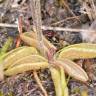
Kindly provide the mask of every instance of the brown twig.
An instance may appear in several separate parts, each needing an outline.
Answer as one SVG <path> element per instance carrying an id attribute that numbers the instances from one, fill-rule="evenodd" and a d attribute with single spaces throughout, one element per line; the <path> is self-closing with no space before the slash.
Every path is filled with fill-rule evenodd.
<path id="1" fill-rule="evenodd" d="M 63 0 L 60 0 L 61 3 L 63 7 L 65 7 L 72 15 L 73 16 L 79 21 L 81 20 L 74 14 L 74 13 L 70 8 L 67 1 Z"/>
<path id="2" fill-rule="evenodd" d="M 18 27 L 19 35 L 23 34 L 22 33 L 22 17 L 21 15 L 18 19 Z M 21 41 L 20 37 L 17 38 L 16 47 L 19 47 Z"/>
<path id="3" fill-rule="evenodd" d="M 84 0 L 79 0 L 80 4 L 81 2 L 82 8 L 83 10 L 80 11 L 84 14 L 87 14 L 90 20 L 92 21 L 96 19 L 96 8 L 94 4 L 93 0 L 88 0 L 82 1 Z M 93 13 L 94 13 L 94 14 L 93 15 Z"/>
<path id="4" fill-rule="evenodd" d="M 90 3 L 92 7 L 92 9 L 94 13 L 94 15 L 93 15 L 95 20 L 96 16 L 96 7 L 93 0 L 89 0 Z"/>
<path id="5" fill-rule="evenodd" d="M 81 16 L 72 16 L 74 17 L 69 17 L 65 19 L 58 21 L 55 23 L 50 24 L 53 25 L 51 26 L 57 25 L 64 22 L 68 20 L 79 18 Z"/>

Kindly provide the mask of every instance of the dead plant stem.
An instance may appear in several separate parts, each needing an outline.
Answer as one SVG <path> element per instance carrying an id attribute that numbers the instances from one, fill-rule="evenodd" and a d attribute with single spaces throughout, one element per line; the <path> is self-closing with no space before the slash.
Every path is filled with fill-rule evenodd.
<path id="1" fill-rule="evenodd" d="M 33 71 L 34 77 L 37 83 L 44 94 L 44 96 L 48 96 L 48 95 L 46 91 L 42 85 L 42 84 L 38 76 L 36 71 Z"/>

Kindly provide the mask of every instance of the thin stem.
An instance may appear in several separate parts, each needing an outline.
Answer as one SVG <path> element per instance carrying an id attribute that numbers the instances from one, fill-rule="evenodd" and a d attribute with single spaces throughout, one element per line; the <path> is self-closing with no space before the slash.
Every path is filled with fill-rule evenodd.
<path id="1" fill-rule="evenodd" d="M 48 96 L 47 92 L 46 91 L 42 85 L 42 84 L 38 76 L 36 71 L 33 71 L 33 74 L 36 81 L 39 86 L 44 94 L 44 96 Z"/>
<path id="2" fill-rule="evenodd" d="M 37 41 L 38 39 L 38 45 L 41 53 L 45 56 L 45 52 L 44 48 L 43 37 L 42 39 L 43 36 L 41 26 L 42 26 L 41 13 L 41 9 L 40 0 L 30 0 L 31 4 L 30 2 L 31 6 L 30 5 L 31 8 L 33 21 L 33 25 L 36 31 Z"/>
<path id="3" fill-rule="evenodd" d="M 57 27 L 46 26 L 42 26 L 42 29 L 45 30 L 51 30 L 58 31 L 62 31 L 75 32 L 90 32 L 90 31 L 95 33 L 95 30 L 80 29 L 70 28 Z"/>
<path id="4" fill-rule="evenodd" d="M 72 32 L 90 32 L 90 31 L 95 33 L 95 30 L 82 29 L 70 28 L 59 27 L 45 26 L 44 25 L 40 27 L 42 28 L 40 29 L 45 30 L 49 30 L 58 31 L 62 31 L 65 32 L 63 31 Z M 0 27 L 4 27 L 17 28 L 19 26 L 15 24 L 14 24 L 0 23 Z M 32 26 L 33 28 L 33 25 Z"/>
<path id="5" fill-rule="evenodd" d="M 19 16 L 18 21 L 18 27 L 19 35 L 23 34 L 22 33 L 22 16 Z M 17 47 L 19 47 L 21 42 L 20 35 L 17 39 L 16 46 Z"/>

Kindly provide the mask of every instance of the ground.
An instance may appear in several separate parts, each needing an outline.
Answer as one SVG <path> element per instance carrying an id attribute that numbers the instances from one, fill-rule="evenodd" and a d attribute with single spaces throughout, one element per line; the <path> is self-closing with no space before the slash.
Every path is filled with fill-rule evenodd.
<path id="1" fill-rule="evenodd" d="M 90 12 L 90 14 L 87 14 L 88 10 L 85 8 L 91 8 L 89 9 L 92 10 L 93 7 L 90 5 L 86 7 L 84 5 L 85 3 L 83 2 L 86 2 L 86 4 L 92 4 L 88 1 L 76 0 L 41 0 L 42 20 L 42 24 L 45 26 L 53 26 L 67 28 L 77 28 L 81 29 L 85 27 L 83 26 L 87 26 L 88 27 L 84 29 L 89 29 L 96 17 L 91 14 L 91 11 Z M 33 76 L 33 73 L 31 72 L 26 72 L 28 73 L 23 73 L 15 76 L 9 77 L 4 77 L 6 78 L 2 81 L 0 81 L 0 91 L 1 95 L 3 92 L 4 96 L 43 96 L 43 94 L 41 90 L 38 86 Z M 23 32 L 31 30 L 32 21 L 32 17 L 30 5 L 30 0 L 0 0 L 0 23 L 2 23 L 13 24 L 17 25 L 17 21 L 18 17 L 22 15 L 23 23 Z M 86 90 L 88 91 L 88 96 L 96 96 L 96 59 L 94 58 L 95 59 L 81 60 L 77 60 L 76 62 L 81 64 L 85 64 L 83 67 L 87 72 L 90 78 L 90 79 L 88 82 L 84 83 L 79 81 L 72 78 L 69 79 L 68 85 L 70 96 L 81 96 L 81 91 Z M 49 40 L 59 49 L 63 47 L 68 45 L 73 44 L 84 42 L 89 42 L 90 40 L 89 41 L 85 40 L 81 32 L 53 31 L 54 30 L 50 31 L 49 30 L 45 31 L 43 29 L 43 33 L 46 37 Z M 42 83 L 44 87 L 47 91 L 48 92 L 48 96 L 55 96 L 55 94 L 54 87 L 50 72 L 47 68 L 46 70 L 42 70 L 38 71 L 39 78 L 40 78 Z M 3 26 L 3 27 L 0 27 L 0 47 L 2 47 L 7 38 L 10 36 L 13 38 L 14 38 L 14 43 L 10 49 L 10 50 L 15 47 L 16 41 L 16 36 L 18 36 L 18 31 L 17 27 L 13 28 L 12 26 L 8 27 Z M 90 64 L 86 66 L 86 63 L 87 63 L 90 62 Z M 96 4 L 95 0 L 92 1 L 94 1 L 94 5 L 96 5 L 95 2 Z M 91 36 L 89 39 L 92 38 Z M 94 10 L 92 11 L 93 13 L 94 11 Z M 94 42 L 96 41 L 91 41 Z M 93 0 L 89 0 L 91 1 Z"/>

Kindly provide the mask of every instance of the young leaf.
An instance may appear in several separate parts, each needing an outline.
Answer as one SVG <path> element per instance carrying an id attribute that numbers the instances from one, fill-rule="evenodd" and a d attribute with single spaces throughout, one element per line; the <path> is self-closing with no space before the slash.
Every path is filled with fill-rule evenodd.
<path id="1" fill-rule="evenodd" d="M 54 83 L 55 90 L 56 94 L 56 96 L 63 96 L 62 91 L 61 82 L 60 71 L 58 69 L 51 67 L 50 68 L 52 79 Z"/>
<path id="2" fill-rule="evenodd" d="M 15 52 L 9 55 L 4 59 L 2 63 L 3 63 L 4 70 L 5 69 L 7 68 L 16 61 L 23 57 L 33 54 L 38 54 L 37 50 L 35 48 L 31 47 L 24 47 L 26 48 L 22 48 L 22 49 Z"/>
<path id="3" fill-rule="evenodd" d="M 27 44 L 33 47 L 34 47 L 39 50 L 38 41 L 35 39 L 29 37 L 23 34 L 19 36 L 21 37 L 20 38 Z M 45 45 L 44 48 L 46 52 L 46 54 L 49 50 Z"/>
<path id="4" fill-rule="evenodd" d="M 10 51 L 5 54 L 1 55 L 0 58 L 1 61 L 6 58 L 10 55 L 26 47 L 27 49 L 27 46 L 22 46 L 24 47 L 19 47 L 14 49 Z"/>
<path id="5" fill-rule="evenodd" d="M 88 80 L 88 77 L 85 71 L 79 66 L 75 63 L 70 60 L 66 59 L 58 59 L 60 60 L 55 60 L 54 63 L 56 63 L 57 66 L 57 64 L 62 66 L 67 73 L 74 78 L 79 80 L 85 82 Z"/>
<path id="6" fill-rule="evenodd" d="M 7 41 L 6 41 L 4 45 L 1 49 L 0 51 L 1 51 L 0 55 L 1 55 L 5 54 L 8 49 L 12 43 L 12 38 L 9 37 Z"/>
<path id="7" fill-rule="evenodd" d="M 0 91 L 0 96 L 4 96 L 2 91 Z"/>
<path id="8" fill-rule="evenodd" d="M 34 63 L 28 63 L 18 64 L 18 65 L 11 68 L 8 68 L 5 72 L 4 71 L 5 75 L 9 76 L 19 74 L 17 73 L 21 73 L 32 70 L 36 70 L 48 68 L 49 64 L 46 62 L 38 62 Z"/>
<path id="9" fill-rule="evenodd" d="M 50 44 L 50 40 L 49 42 L 43 35 L 43 40 L 46 47 L 49 49 L 53 48 L 54 50 L 58 49 L 51 43 Z M 36 39 L 36 35 L 35 32 L 26 32 L 22 34 L 24 34 L 24 35 L 34 39 Z"/>
<path id="10" fill-rule="evenodd" d="M 4 75 L 3 66 L 0 62 L 0 81 L 4 79 Z"/>
<path id="11" fill-rule="evenodd" d="M 60 65 L 60 69 L 61 81 L 62 92 L 62 96 L 69 96 L 68 91 L 67 84 L 65 78 L 64 68 L 61 66 Z"/>
<path id="12" fill-rule="evenodd" d="M 96 56 L 96 44 L 84 43 L 79 43 L 81 44 L 77 44 L 71 45 L 62 49 L 61 50 L 60 55 L 59 53 L 58 58 L 64 58 L 71 59 L 75 59 L 88 58 L 95 58 Z"/>
<path id="13" fill-rule="evenodd" d="M 39 55 L 30 55 L 23 57 L 12 64 L 10 64 L 12 65 L 8 67 L 10 68 L 16 66 L 19 64 L 27 63 L 31 63 L 42 62 L 48 62 L 48 60 L 43 57 Z"/>
<path id="14" fill-rule="evenodd" d="M 6 52 L 12 43 L 12 38 L 9 37 L 7 41 L 5 43 L 3 47 L 1 48 L 0 53 L 0 80 L 3 80 L 4 78 L 4 72 L 2 63 L 3 59 L 2 56 L 6 54 Z"/>
<path id="15" fill-rule="evenodd" d="M 23 33 L 21 36 L 20 34 L 20 37 L 24 42 L 33 47 L 37 48 L 37 42 L 38 44 L 37 40 L 24 35 Z"/>
<path id="16" fill-rule="evenodd" d="M 82 90 L 81 92 L 81 96 L 88 96 L 88 94 L 87 90 Z"/>

